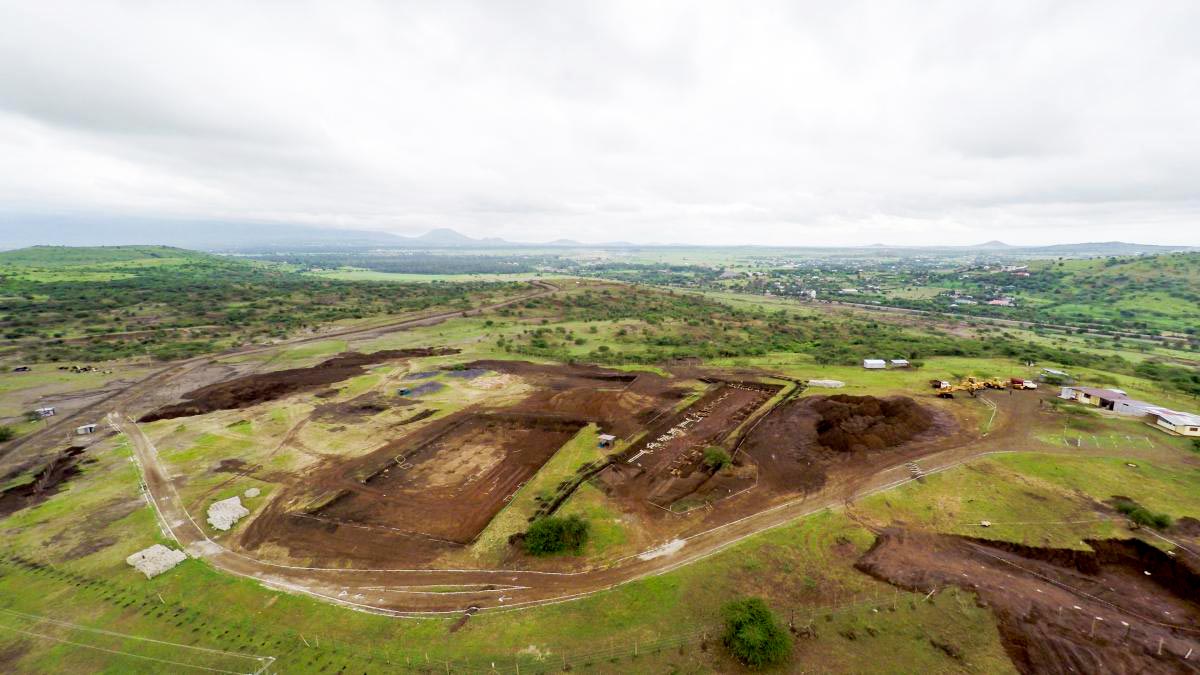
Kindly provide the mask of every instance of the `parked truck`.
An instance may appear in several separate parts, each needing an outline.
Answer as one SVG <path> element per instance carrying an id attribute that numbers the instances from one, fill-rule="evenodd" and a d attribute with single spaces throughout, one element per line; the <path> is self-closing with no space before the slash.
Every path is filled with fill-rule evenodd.
<path id="1" fill-rule="evenodd" d="M 1010 380 L 1010 386 L 1014 389 L 1037 389 L 1037 383 L 1033 381 L 1022 378 L 1012 377 Z"/>

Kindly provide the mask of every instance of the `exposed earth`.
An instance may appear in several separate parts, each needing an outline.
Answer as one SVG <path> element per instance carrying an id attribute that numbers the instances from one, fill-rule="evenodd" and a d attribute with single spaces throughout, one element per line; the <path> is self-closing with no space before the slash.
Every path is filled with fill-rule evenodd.
<path id="1" fill-rule="evenodd" d="M 1175 557 L 1137 539 L 1087 540 L 1090 551 L 1031 547 L 1008 542 L 954 536 L 890 527 L 880 532 L 874 545 L 857 563 L 859 570 L 908 590 L 932 594 L 952 585 L 976 592 L 995 614 L 1006 651 L 1022 673 L 1090 673 L 1195 672 L 1183 658 L 1200 651 L 1200 572 L 1187 557 Z"/>

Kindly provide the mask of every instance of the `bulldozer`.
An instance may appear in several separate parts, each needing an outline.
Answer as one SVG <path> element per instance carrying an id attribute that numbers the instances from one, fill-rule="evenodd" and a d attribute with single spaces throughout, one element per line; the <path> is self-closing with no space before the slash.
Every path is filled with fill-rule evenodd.
<path id="1" fill-rule="evenodd" d="M 930 383 L 939 398 L 954 398 L 953 393 L 959 391 L 965 391 L 972 397 L 976 396 L 976 392 L 982 389 L 1005 389 L 1008 385 L 1006 381 L 996 378 L 978 378 L 969 376 L 954 384 L 944 380 L 931 380 Z"/>

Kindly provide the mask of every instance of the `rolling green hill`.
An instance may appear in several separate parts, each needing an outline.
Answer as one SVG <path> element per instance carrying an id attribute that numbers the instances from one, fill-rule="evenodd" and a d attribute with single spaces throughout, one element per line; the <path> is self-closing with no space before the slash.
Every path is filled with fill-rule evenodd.
<path id="1" fill-rule="evenodd" d="M 1033 301 L 1046 319 L 1074 323 L 1100 322 L 1131 329 L 1146 329 L 1194 335 L 1200 323 L 1200 252 L 1154 256 L 1042 262 L 1031 266 L 1029 277 L 1016 277 L 1012 282 L 1019 296 Z"/>
<path id="2" fill-rule="evenodd" d="M 506 285 L 477 282 L 438 285 L 334 280 L 301 274 L 283 266 L 159 246 L 124 246 L 116 247 L 37 247 L 0 253 L 0 334 L 20 358 L 36 360 L 103 360 L 148 354 L 161 359 L 177 358 L 264 338 L 277 338 L 315 325 L 379 315 L 400 314 L 439 305 L 467 305 L 481 293 L 506 292 Z"/>

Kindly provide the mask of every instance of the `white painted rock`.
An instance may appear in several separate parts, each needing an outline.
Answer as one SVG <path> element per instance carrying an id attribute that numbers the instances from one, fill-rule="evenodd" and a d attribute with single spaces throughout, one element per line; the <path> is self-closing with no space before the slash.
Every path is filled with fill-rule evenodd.
<path id="1" fill-rule="evenodd" d="M 822 379 L 816 380 L 809 380 L 808 385 L 813 387 L 826 388 L 841 388 L 845 386 L 844 382 L 836 380 Z"/>
<path id="2" fill-rule="evenodd" d="M 152 546 L 127 557 L 126 562 L 142 573 L 149 579 L 168 571 L 186 559 L 187 555 L 182 551 L 170 549 L 160 544 L 156 544 Z"/>
<path id="3" fill-rule="evenodd" d="M 251 513 L 241 504 L 240 497 L 236 495 L 227 499 L 215 502 L 208 508 L 208 522 L 214 528 L 223 531 L 227 531 L 242 518 Z"/>
<path id="4" fill-rule="evenodd" d="M 253 498 L 258 497 L 261 493 L 260 489 L 256 487 L 251 487 L 244 492 L 244 496 L 248 498 Z"/>

